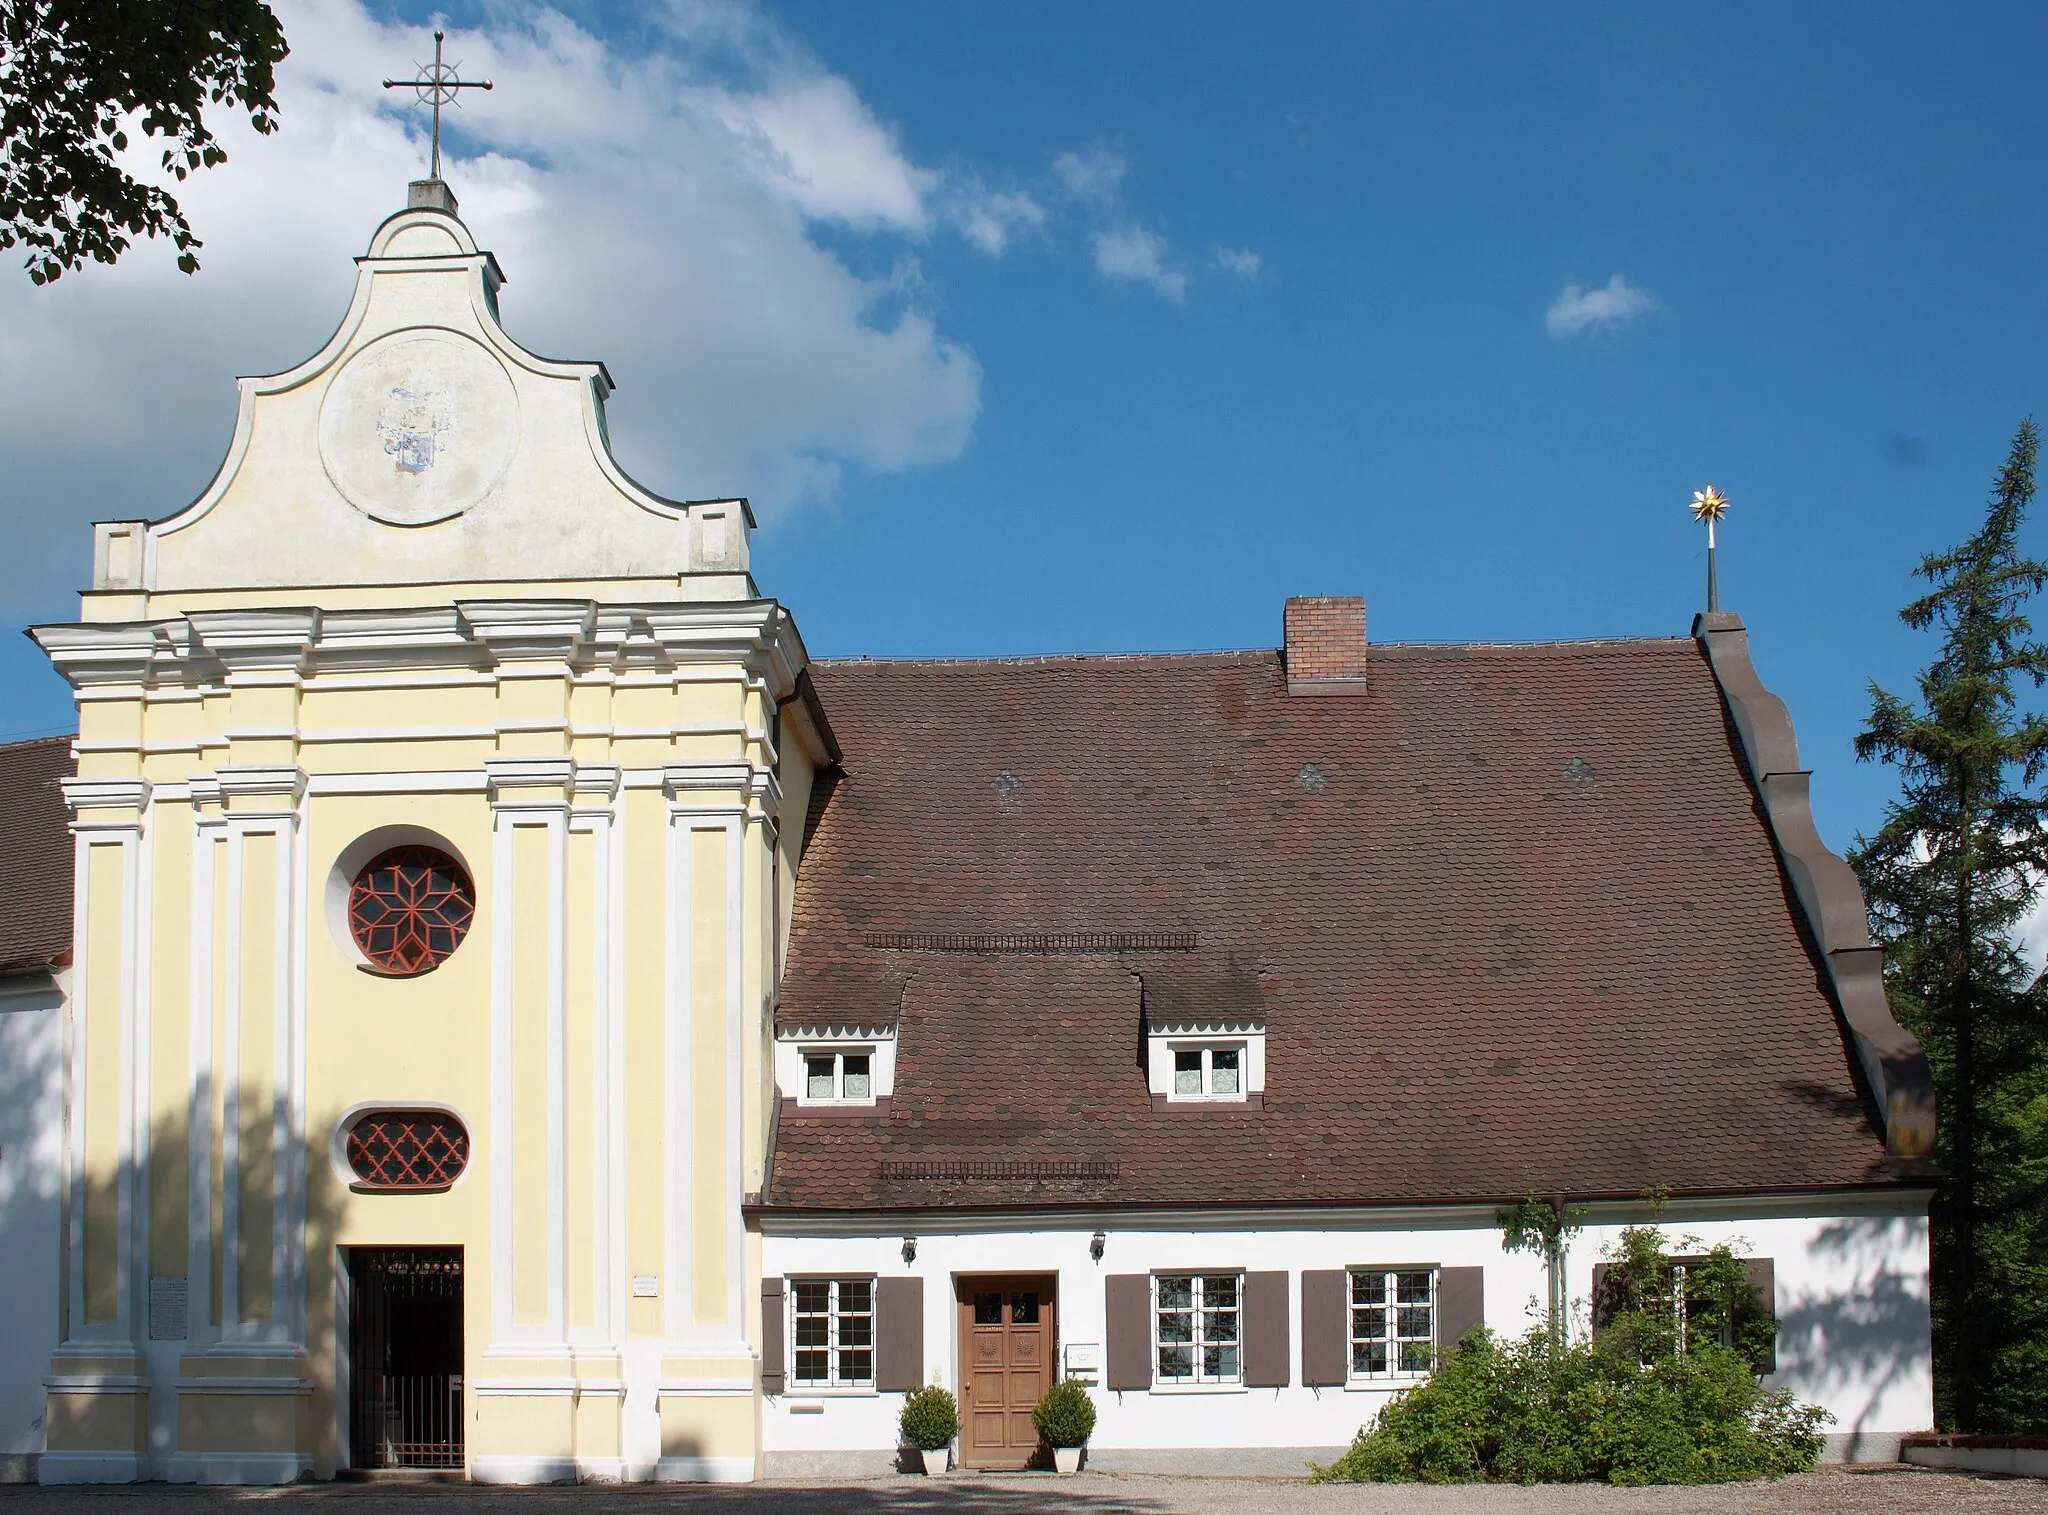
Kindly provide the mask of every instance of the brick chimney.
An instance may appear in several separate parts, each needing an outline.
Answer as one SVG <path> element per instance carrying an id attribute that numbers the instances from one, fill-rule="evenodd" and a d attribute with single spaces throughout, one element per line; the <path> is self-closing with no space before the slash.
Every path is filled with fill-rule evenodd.
<path id="1" fill-rule="evenodd" d="M 1286 600 L 1284 616 L 1284 656 L 1288 693 L 1297 695 L 1362 694 L 1366 691 L 1367 642 L 1364 598 L 1354 596 L 1294 597 Z"/>

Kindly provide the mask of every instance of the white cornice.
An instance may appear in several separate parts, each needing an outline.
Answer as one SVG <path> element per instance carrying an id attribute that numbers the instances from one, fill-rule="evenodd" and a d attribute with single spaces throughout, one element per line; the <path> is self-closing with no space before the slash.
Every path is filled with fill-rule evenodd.
<path id="1" fill-rule="evenodd" d="M 96 778 L 72 777 L 59 780 L 65 801 L 75 813 L 86 810 L 140 810 L 147 803 L 151 790 L 150 781 L 140 777 L 116 777 Z"/>
<path id="2" fill-rule="evenodd" d="M 595 627 L 598 607 L 592 600 L 458 600 L 457 605 L 475 636 L 499 661 L 528 660 L 570 661 L 580 657 Z"/>
<path id="3" fill-rule="evenodd" d="M 45 625 L 31 628 L 31 635 L 50 658 L 57 672 L 75 687 L 146 683 L 154 660 L 171 647 L 162 622 L 132 622 L 107 624 L 82 623 Z"/>
<path id="4" fill-rule="evenodd" d="M 183 618 L 198 643 L 233 674 L 273 670 L 297 674 L 305 671 L 308 655 L 322 632 L 322 611 L 308 606 L 281 609 L 192 611 Z"/>

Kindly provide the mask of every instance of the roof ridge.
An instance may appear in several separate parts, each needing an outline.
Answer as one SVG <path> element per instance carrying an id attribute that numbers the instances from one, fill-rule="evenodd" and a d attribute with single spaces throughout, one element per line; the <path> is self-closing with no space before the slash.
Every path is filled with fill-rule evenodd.
<path id="1" fill-rule="evenodd" d="M 1280 657 L 1282 649 L 1270 647 L 1146 651 L 1076 651 L 1030 654 L 955 655 L 931 657 L 868 655 L 811 658 L 812 665 L 832 668 L 870 666 L 1029 666 L 1065 663 L 1270 659 Z M 1646 634 L 1518 640 L 1417 640 L 1369 643 L 1368 654 L 1412 650 L 1474 649 L 1479 650 L 1591 649 L 1662 644 L 1677 647 L 1694 645 L 1692 636 Z"/>

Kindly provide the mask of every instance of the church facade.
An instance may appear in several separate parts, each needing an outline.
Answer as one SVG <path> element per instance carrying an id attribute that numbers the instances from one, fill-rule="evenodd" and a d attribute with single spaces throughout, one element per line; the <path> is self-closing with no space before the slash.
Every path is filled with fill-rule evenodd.
<path id="1" fill-rule="evenodd" d="M 1475 1324 L 1514 1332 L 1547 1285 L 1540 1260 L 1502 1251 L 1498 1207 L 1536 1193 L 1584 1215 L 1565 1282 L 1584 1299 L 1603 1243 L 1665 1189 L 1674 1230 L 1742 1244 L 1780 1329 L 1777 1378 L 1834 1411 L 1837 1455 L 1875 1456 L 1931 1423 L 1925 1223 L 1934 1110 L 1923 1056 L 1886 1010 L 1854 880 L 1814 835 L 1790 721 L 1755 679 L 1737 618 L 1705 616 L 1690 637 L 1523 648 L 1369 648 L 1357 600 L 1290 601 L 1283 650 L 1191 657 L 811 664 L 792 616 L 751 578 L 745 500 L 665 500 L 625 476 L 606 446 L 604 368 L 528 354 L 498 324 L 499 270 L 434 180 L 376 231 L 335 337 L 290 373 L 245 380 L 228 460 L 196 503 L 161 520 L 101 523 L 80 620 L 33 632 L 78 696 L 79 730 L 49 815 L 5 812 L 13 857 L 64 856 L 70 917 L 0 922 L 0 985 L 51 1047 L 50 1351 L 0 1370 L 42 1405 L 41 1480 L 271 1482 L 404 1465 L 492 1481 L 750 1478 L 892 1467 L 902 1392 L 937 1378 L 963 1396 L 962 1465 L 1026 1466 L 1040 1455 L 1027 1411 L 1056 1375 L 1095 1387 L 1098 1466 L 1290 1470 L 1331 1451 Z"/>

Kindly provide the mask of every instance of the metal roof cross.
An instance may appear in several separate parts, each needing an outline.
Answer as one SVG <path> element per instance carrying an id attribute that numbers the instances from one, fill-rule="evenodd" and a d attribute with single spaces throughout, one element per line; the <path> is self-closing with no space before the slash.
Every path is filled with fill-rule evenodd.
<path id="1" fill-rule="evenodd" d="M 457 105 L 459 91 L 466 88 L 493 89 L 490 80 L 472 81 L 459 78 L 459 63 L 445 63 L 442 56 L 444 33 L 437 29 L 434 34 L 435 46 L 434 63 L 421 67 L 414 80 L 384 80 L 383 85 L 388 89 L 410 87 L 416 89 L 418 101 L 432 107 L 431 157 L 430 180 L 441 178 L 439 140 L 442 105 Z"/>

